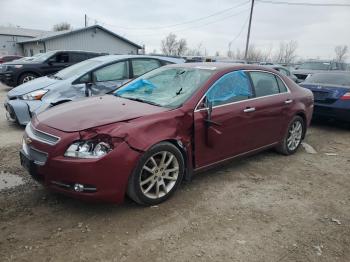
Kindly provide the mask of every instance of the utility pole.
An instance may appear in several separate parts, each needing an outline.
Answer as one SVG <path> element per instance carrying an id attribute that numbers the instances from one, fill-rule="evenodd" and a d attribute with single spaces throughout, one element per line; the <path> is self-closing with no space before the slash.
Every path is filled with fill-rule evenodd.
<path id="1" fill-rule="evenodd" d="M 87 17 L 86 13 L 84 17 L 85 23 L 85 27 L 87 27 Z"/>
<path id="2" fill-rule="evenodd" d="M 251 29 L 251 25 L 253 13 L 254 4 L 254 0 L 252 0 L 250 14 L 249 22 L 248 31 L 246 45 L 245 51 L 244 60 L 247 61 L 248 50 L 249 46 L 250 34 Z"/>

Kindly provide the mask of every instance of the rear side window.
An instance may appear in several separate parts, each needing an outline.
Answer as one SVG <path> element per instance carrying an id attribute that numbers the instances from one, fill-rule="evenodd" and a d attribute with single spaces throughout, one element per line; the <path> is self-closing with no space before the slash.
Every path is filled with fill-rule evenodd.
<path id="1" fill-rule="evenodd" d="M 97 82 L 104 82 L 108 81 L 121 80 L 128 79 L 128 70 L 127 61 L 123 61 L 121 62 L 115 63 L 104 67 L 95 71 L 93 74 L 94 80 Z"/>
<path id="2" fill-rule="evenodd" d="M 57 63 L 68 63 L 69 61 L 69 57 L 68 53 L 58 53 L 55 57 Z"/>
<path id="3" fill-rule="evenodd" d="M 88 58 L 86 54 L 82 53 L 70 53 L 70 62 L 75 63 L 76 63 L 86 60 Z"/>
<path id="4" fill-rule="evenodd" d="M 134 78 L 135 78 L 161 66 L 160 61 L 153 59 L 134 59 L 130 60 L 132 61 L 133 72 Z"/>
<path id="5" fill-rule="evenodd" d="M 249 79 L 247 75 L 244 71 L 234 71 L 223 76 L 213 84 L 213 85 L 208 91 L 206 95 L 207 100 L 213 104 L 213 106 L 220 105 L 245 100 L 252 96 L 251 87 Z"/>
<path id="6" fill-rule="evenodd" d="M 250 72 L 250 75 L 255 89 L 255 93 L 256 97 L 260 97 L 277 94 L 281 91 L 279 91 L 279 86 L 274 75 L 269 73 L 261 72 Z"/>
<path id="7" fill-rule="evenodd" d="M 276 79 L 278 84 L 280 93 L 283 93 L 288 91 L 287 87 L 286 86 L 282 80 L 279 78 L 281 77 L 275 76 Z"/>

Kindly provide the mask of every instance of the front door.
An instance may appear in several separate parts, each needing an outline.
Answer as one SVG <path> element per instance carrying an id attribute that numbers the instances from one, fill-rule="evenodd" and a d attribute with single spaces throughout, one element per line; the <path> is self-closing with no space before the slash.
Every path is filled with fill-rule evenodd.
<path id="1" fill-rule="evenodd" d="M 249 146 L 250 139 L 248 135 L 253 127 L 250 123 L 253 116 L 250 111 L 249 106 L 250 101 L 253 95 L 251 86 L 248 75 L 242 71 L 234 71 L 223 76 L 211 86 L 203 99 L 194 112 L 194 134 L 195 165 L 197 169 L 239 154 L 245 152 Z M 208 122 L 208 114 L 210 114 L 210 122 Z M 212 105 L 212 111 L 207 109 Z"/>

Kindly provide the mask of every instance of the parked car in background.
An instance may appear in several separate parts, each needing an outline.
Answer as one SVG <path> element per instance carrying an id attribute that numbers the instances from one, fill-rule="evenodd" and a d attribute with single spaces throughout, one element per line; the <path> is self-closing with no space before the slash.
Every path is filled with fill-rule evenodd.
<path id="1" fill-rule="evenodd" d="M 9 86 L 14 87 L 42 76 L 53 74 L 66 67 L 70 66 L 74 64 L 97 56 L 104 55 L 100 53 L 81 51 L 49 51 L 51 52 L 37 54 L 31 58 L 22 59 L 19 61 L 15 61 L 4 63 L 1 70 L 0 75 L 0 81 Z"/>
<path id="2" fill-rule="evenodd" d="M 7 55 L 5 56 L 0 56 L 0 64 L 13 61 L 14 60 L 16 60 L 22 58 L 22 56 L 12 55 Z"/>
<path id="3" fill-rule="evenodd" d="M 346 63 L 341 63 L 332 61 L 322 60 L 313 60 L 311 61 L 305 62 L 298 66 L 292 73 L 298 78 L 298 82 L 301 82 L 305 80 L 307 76 L 316 73 L 318 73 L 326 71 L 341 71 L 346 70 Z"/>
<path id="4" fill-rule="evenodd" d="M 326 72 L 322 73 L 317 73 L 310 76 L 303 82 L 299 85 L 312 91 L 314 95 L 315 106 L 314 109 L 314 115 L 317 117 L 323 117 L 336 119 L 344 121 L 350 121 L 350 72 Z"/>
<path id="5" fill-rule="evenodd" d="M 293 81 L 298 83 L 298 80 L 296 76 L 292 73 L 291 72 L 288 68 L 280 65 L 273 64 L 273 65 L 268 64 L 264 66 L 267 67 L 272 68 L 277 71 L 278 71 L 282 74 L 288 77 L 293 80 Z"/>
<path id="6" fill-rule="evenodd" d="M 23 84 L 9 91 L 5 103 L 5 107 L 7 111 L 7 119 L 12 122 L 16 122 L 21 125 L 26 125 L 30 120 L 33 115 L 48 109 L 56 105 L 71 101 L 86 96 L 102 95 L 112 91 L 126 82 L 143 74 L 149 71 L 167 64 L 176 63 L 183 63 L 185 60 L 176 58 L 136 55 L 109 55 L 92 58 L 76 64 L 60 71 L 55 74 L 38 78 L 32 81 Z"/>
<path id="7" fill-rule="evenodd" d="M 192 173 L 204 170 L 234 158 L 254 153 L 269 148 L 275 148 L 286 156 L 295 153 L 304 137 L 312 116 L 313 98 L 311 91 L 300 87 L 287 77 L 273 70 L 264 67 L 223 63 L 187 63 L 162 67 L 145 74 L 120 88 L 112 95 L 108 95 L 83 99 L 55 107 L 35 116 L 26 128 L 21 153 L 21 163 L 33 177 L 52 190 L 83 199 L 110 201 L 120 203 L 126 194 L 136 202 L 145 205 L 158 204 L 171 196 L 184 178 L 189 179 Z"/>

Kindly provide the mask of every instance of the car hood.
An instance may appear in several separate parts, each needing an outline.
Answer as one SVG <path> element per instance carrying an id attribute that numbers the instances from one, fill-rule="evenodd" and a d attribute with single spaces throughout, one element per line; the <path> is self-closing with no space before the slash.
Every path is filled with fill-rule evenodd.
<path id="1" fill-rule="evenodd" d="M 8 96 L 10 97 L 14 97 L 26 94 L 27 93 L 40 89 L 46 88 L 62 80 L 53 79 L 46 76 L 43 77 L 37 78 L 33 80 L 26 83 L 20 85 L 14 88 L 8 92 Z"/>
<path id="2" fill-rule="evenodd" d="M 148 104 L 121 98 L 110 95 L 105 95 L 103 96 L 86 98 L 65 104 L 59 105 L 37 115 L 37 119 L 40 123 L 65 132 L 73 132 L 80 131 L 95 127 L 118 122 L 126 121 L 148 115 L 167 111 L 172 109 L 155 106 Z"/>

